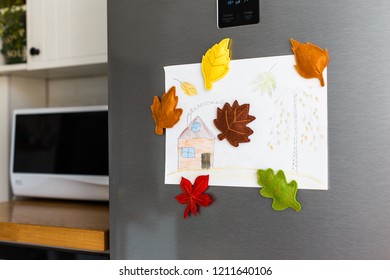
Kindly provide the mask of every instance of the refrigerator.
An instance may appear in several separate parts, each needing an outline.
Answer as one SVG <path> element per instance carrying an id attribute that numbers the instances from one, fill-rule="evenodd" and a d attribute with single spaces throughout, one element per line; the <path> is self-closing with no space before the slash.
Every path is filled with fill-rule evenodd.
<path id="1" fill-rule="evenodd" d="M 218 28 L 217 1 L 211 0 L 184 1 L 174 0 L 118 0 L 108 1 L 109 81 L 110 203 L 110 259 L 390 259 L 390 73 L 390 2 L 384 0 L 366 1 L 260 0 L 259 23 L 222 28 Z M 232 38 L 232 61 L 241 59 L 288 55 L 292 54 L 290 37 L 302 42 L 311 42 L 329 51 L 329 63 L 327 69 L 328 190 L 298 190 L 298 196 L 303 208 L 299 213 L 292 210 L 276 211 L 271 208 L 271 202 L 259 196 L 259 188 L 216 186 L 210 186 L 208 191 L 214 198 L 213 204 L 201 211 L 200 215 L 183 218 L 184 207 L 174 199 L 181 191 L 178 184 L 165 184 L 165 137 L 154 134 L 155 126 L 150 108 L 154 97 L 166 92 L 164 66 L 198 63 L 209 48 L 225 38 Z"/>

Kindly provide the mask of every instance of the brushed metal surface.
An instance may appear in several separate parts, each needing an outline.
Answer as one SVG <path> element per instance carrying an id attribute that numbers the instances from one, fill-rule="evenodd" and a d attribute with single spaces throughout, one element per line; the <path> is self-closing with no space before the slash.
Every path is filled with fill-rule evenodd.
<path id="1" fill-rule="evenodd" d="M 109 90 L 110 122 L 110 188 L 111 259 L 390 259 L 390 152 L 388 148 L 390 141 L 390 1 L 359 1 L 261 0 L 261 22 L 257 25 L 220 29 L 216 28 L 216 3 L 209 0 L 185 1 L 174 0 L 156 1 L 151 0 L 135 1 L 108 1 L 109 19 Z M 329 191 L 299 191 L 298 195 L 303 207 L 299 214 L 292 211 L 275 212 L 271 208 L 271 201 L 259 198 L 258 189 L 211 187 L 210 192 L 216 199 L 213 205 L 201 212 L 199 217 L 182 218 L 183 206 L 178 204 L 173 197 L 180 192 L 177 186 L 164 185 L 165 138 L 154 134 L 154 125 L 150 110 L 153 96 L 162 94 L 164 87 L 164 75 L 163 66 L 168 65 L 199 62 L 204 51 L 224 37 L 233 38 L 233 59 L 291 54 L 290 36 L 302 42 L 310 41 L 329 49 L 330 59 L 328 70 L 329 149 Z"/>

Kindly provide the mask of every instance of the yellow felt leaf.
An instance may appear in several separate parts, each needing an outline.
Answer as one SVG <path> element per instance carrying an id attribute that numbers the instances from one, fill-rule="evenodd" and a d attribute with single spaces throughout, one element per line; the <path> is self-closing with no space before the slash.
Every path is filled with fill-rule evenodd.
<path id="1" fill-rule="evenodd" d="M 202 59 L 202 72 L 205 84 L 205 88 L 209 91 L 212 87 L 212 83 L 222 78 L 226 75 L 229 70 L 229 66 L 231 54 L 230 46 L 231 40 L 230 38 L 224 38 L 220 43 L 216 44 L 206 52 Z"/>
<path id="2" fill-rule="evenodd" d="M 296 63 L 295 67 L 298 73 L 303 77 L 308 79 L 311 78 L 317 78 L 320 80 L 321 86 L 325 85 L 324 79 L 322 75 L 323 70 L 327 67 L 329 59 L 328 50 L 324 50 L 316 45 L 309 43 L 303 44 L 290 38 L 291 43 L 293 52 L 294 52 Z"/>

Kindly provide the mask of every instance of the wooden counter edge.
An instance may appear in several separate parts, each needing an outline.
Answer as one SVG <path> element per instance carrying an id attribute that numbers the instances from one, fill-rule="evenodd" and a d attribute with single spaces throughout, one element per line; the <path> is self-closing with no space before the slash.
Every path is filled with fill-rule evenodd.
<path id="1" fill-rule="evenodd" d="M 75 249 L 99 251 L 105 251 L 109 249 L 109 230 L 96 230 L 72 228 L 68 228 L 49 226 L 32 225 L 24 224 L 19 224 L 4 222 L 0 222 L 0 241 L 8 241 L 24 243 L 28 243 L 34 245 L 46 246 L 61 247 L 68 249 Z"/>

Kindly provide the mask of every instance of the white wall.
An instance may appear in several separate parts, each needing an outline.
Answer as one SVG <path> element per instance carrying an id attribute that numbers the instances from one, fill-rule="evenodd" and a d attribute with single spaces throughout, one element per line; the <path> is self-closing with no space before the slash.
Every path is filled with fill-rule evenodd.
<path id="1" fill-rule="evenodd" d="M 68 79 L 48 80 L 48 107 L 76 106 L 99 105 L 107 105 L 108 101 L 108 89 L 107 76 L 102 76 L 98 77 L 85 78 L 73 79 Z"/>
<path id="2" fill-rule="evenodd" d="M 45 80 L 41 79 L 32 78 L 16 77 L 9 77 L 9 103 L 10 115 L 14 109 L 30 108 L 39 107 L 45 107 L 47 102 L 46 101 L 46 84 Z"/>
<path id="3" fill-rule="evenodd" d="M 8 92 L 9 85 L 9 81 L 7 77 L 0 77 L 0 202 L 8 200 L 8 165 L 8 145 L 9 141 L 8 132 L 8 108 L 9 90 Z"/>

